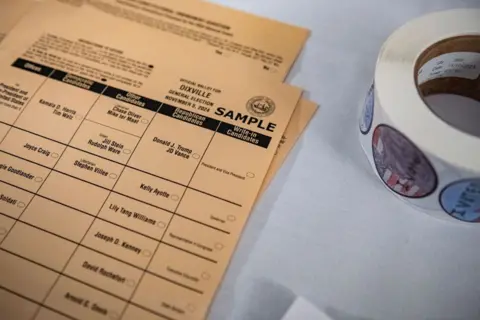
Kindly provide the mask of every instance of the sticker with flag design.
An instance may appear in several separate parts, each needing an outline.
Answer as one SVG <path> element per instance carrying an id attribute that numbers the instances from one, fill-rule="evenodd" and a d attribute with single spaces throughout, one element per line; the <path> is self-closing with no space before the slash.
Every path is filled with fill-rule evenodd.
<path id="1" fill-rule="evenodd" d="M 375 130 L 372 139 L 372 148 L 373 156 L 377 172 L 388 188 L 399 195 L 410 198 L 423 198 L 433 193 L 437 186 L 437 175 L 432 165 L 423 153 L 410 141 L 397 130 L 387 125 L 378 125 Z"/>

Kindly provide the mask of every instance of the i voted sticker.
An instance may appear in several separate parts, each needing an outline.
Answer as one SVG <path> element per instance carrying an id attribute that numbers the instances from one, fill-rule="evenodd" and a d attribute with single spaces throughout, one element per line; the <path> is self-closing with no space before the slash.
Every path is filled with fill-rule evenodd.
<path id="1" fill-rule="evenodd" d="M 373 83 L 367 94 L 361 116 L 360 117 L 360 130 L 363 134 L 367 134 L 370 130 L 373 122 L 374 106 L 374 85 Z"/>
<path id="2" fill-rule="evenodd" d="M 462 221 L 471 222 L 480 222 L 480 178 L 476 179 L 472 179 L 455 182 L 444 188 L 440 195 L 440 203 L 444 211 L 453 217 Z"/>
<path id="3" fill-rule="evenodd" d="M 378 125 L 374 131 L 372 141 L 372 149 L 375 166 L 379 175 L 388 188 L 399 195 L 410 198 L 420 198 L 425 197 L 433 193 L 437 186 L 437 175 L 432 165 L 423 153 L 408 139 L 395 129 L 386 125 Z"/>

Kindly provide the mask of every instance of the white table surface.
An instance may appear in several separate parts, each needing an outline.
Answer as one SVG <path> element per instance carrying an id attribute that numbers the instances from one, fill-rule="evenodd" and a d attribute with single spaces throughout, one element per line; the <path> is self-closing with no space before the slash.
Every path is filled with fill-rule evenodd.
<path id="1" fill-rule="evenodd" d="M 211 0 L 218 3 L 311 29 L 314 33 L 288 81 L 309 91 L 309 98 L 321 104 L 321 108 L 266 194 L 256 207 L 246 227 L 224 281 L 212 307 L 209 319 L 216 320 L 232 319 L 235 311 L 255 293 L 265 309 L 276 309 L 281 302 L 281 293 L 261 294 L 261 282 L 282 284 L 294 292 L 305 297 L 336 320 L 413 320 L 480 319 L 480 226 L 453 224 L 430 217 L 407 206 L 394 197 L 373 174 L 358 142 L 357 107 L 371 83 L 378 50 L 389 34 L 408 20 L 432 11 L 460 7 L 480 7 L 480 0 Z M 236 318 L 250 319 L 247 315 Z"/>

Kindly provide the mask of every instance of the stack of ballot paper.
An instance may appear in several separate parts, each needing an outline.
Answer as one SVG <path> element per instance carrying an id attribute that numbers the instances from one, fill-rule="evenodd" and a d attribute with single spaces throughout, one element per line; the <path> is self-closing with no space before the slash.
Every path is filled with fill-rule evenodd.
<path id="1" fill-rule="evenodd" d="M 279 168 L 317 109 L 316 103 L 302 99 L 302 89 L 282 83 L 310 34 L 307 30 L 198 0 L 76 0 L 66 1 L 0 0 L 0 143 L 0 318 L 20 320 L 101 319 L 109 320 L 204 319 L 255 202 Z"/>

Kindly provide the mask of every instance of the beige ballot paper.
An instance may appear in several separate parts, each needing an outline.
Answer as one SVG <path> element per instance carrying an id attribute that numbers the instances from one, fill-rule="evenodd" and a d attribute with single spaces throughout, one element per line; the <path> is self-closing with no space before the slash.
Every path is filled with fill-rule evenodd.
<path id="1" fill-rule="evenodd" d="M 317 105 L 310 101 L 301 99 L 297 105 L 290 122 L 283 136 L 277 152 L 265 179 L 264 184 L 261 189 L 262 194 L 270 182 L 273 178 L 297 140 L 313 116 L 317 109 Z M 199 46 L 197 42 L 191 41 L 173 35 L 167 34 L 162 36 L 167 39 L 170 50 L 165 49 L 158 53 L 161 62 L 168 65 L 171 57 L 173 59 L 178 58 L 178 48 L 182 49 L 181 55 L 191 50 L 196 52 L 196 61 L 190 57 L 183 58 L 185 62 L 190 62 L 194 67 L 198 61 L 202 61 L 204 56 L 213 55 L 211 51 L 204 46 Z M 257 69 L 255 60 L 248 60 L 244 59 L 239 55 L 235 55 L 230 57 L 220 56 L 216 56 L 215 64 L 222 65 L 222 68 L 227 68 L 232 71 L 232 74 L 236 74 L 238 68 L 251 70 L 248 76 L 263 77 L 267 80 L 274 79 L 278 79 L 278 74 Z M 148 36 L 156 39 L 159 31 L 148 26 L 143 27 L 150 29 Z M 137 26 L 134 32 L 145 35 L 146 30 Z M 62 12 L 63 16 L 70 14 L 74 14 L 75 10 L 70 11 L 65 8 Z M 81 4 L 81 1 L 68 1 L 62 0 L 61 2 L 72 4 Z M 100 14 L 91 10 L 86 10 L 88 15 L 96 16 Z M 25 6 L 28 1 L 20 1 L 16 6 Z M 134 28 L 124 20 L 122 24 L 130 29 Z M 88 8 L 96 8 L 89 5 Z"/>
<path id="2" fill-rule="evenodd" d="M 203 53 L 195 56 L 201 62 L 203 54 L 214 54 L 221 55 L 215 62 L 227 65 L 231 68 L 235 68 L 248 66 L 251 70 L 260 73 L 267 79 L 275 79 L 283 81 L 308 37 L 309 31 L 304 29 L 277 22 L 199 0 L 185 0 L 181 1 L 165 0 L 83 0 L 59 0 L 66 3 L 77 5 L 86 3 L 101 11 L 119 18 L 129 20 L 157 31 L 155 38 L 158 41 L 167 41 L 170 47 L 191 47 Z M 277 153 L 267 174 L 261 193 L 265 190 L 269 183 L 273 178 L 297 140 L 316 111 L 317 105 L 310 101 L 301 99 L 292 116 L 291 124 L 287 127 Z M 206 50 L 199 46 L 212 48 Z M 221 31 L 222 27 L 230 32 Z M 174 38 L 180 38 L 185 41 L 180 41 Z M 215 37 L 215 41 L 208 40 Z M 276 38 L 283 41 L 276 42 Z M 165 50 L 161 54 L 166 55 Z"/>
<path id="3" fill-rule="evenodd" d="M 3 40 L 0 54 L 0 319 L 74 319 L 97 320 L 204 319 L 291 115 L 302 91 L 284 84 L 260 81 L 238 73 L 234 78 L 226 69 L 214 70 L 210 65 L 194 69 L 172 61 L 172 68 L 157 68 L 158 56 L 164 45 L 142 37 L 133 37 L 119 25 L 110 25 L 79 12 L 65 19 L 47 5 L 33 12 Z M 182 88 L 200 96 L 197 101 L 186 104 L 179 103 L 172 93 Z M 97 32 L 108 28 L 117 32 Z M 50 23 L 41 23 L 49 16 Z"/>
<path id="4" fill-rule="evenodd" d="M 269 169 L 260 193 L 262 194 L 273 178 L 301 134 L 316 111 L 317 105 L 310 101 L 301 99 L 298 104 L 292 116 L 291 122 L 287 127 L 280 144 L 279 149 L 272 162 L 271 168 Z M 245 59 L 245 56 L 237 54 L 232 55 L 228 53 L 216 59 L 216 63 L 228 65 L 230 68 L 247 66 L 252 69 L 252 73 L 255 70 L 267 79 L 271 78 L 283 80 L 284 74 L 276 72 L 276 70 L 270 66 L 265 65 L 262 69 L 258 68 L 258 59 Z M 0 17 L 4 18 L 0 23 L 0 32 L 10 30 L 14 24 L 26 11 L 32 7 L 34 0 L 0 0 L 0 5 L 3 2 L 5 10 L 0 12 Z M 175 44 L 182 47 L 188 46 L 195 47 L 195 50 L 205 52 L 202 54 L 214 54 L 213 52 L 202 45 L 203 48 L 199 49 L 199 43 L 188 38 L 181 38 L 185 41 L 176 41 Z M 84 0 L 59 0 L 57 1 L 71 5 L 80 6 Z M 284 25 L 282 29 L 275 32 L 275 34 L 282 34 L 284 28 L 289 27 Z M 116 5 L 125 5 L 126 2 L 120 2 Z M 144 1 L 144 5 L 155 6 Z M 97 8 L 98 2 L 92 2 L 96 5 L 92 8 Z M 215 49 L 215 55 L 222 52 Z M 112 13 L 112 11 L 107 11 L 103 10 L 101 12 Z M 172 43 L 170 38 L 168 42 L 171 47 Z M 154 29 L 160 32 L 164 31 L 160 29 Z M 197 58 L 203 55 L 198 53 Z M 151 24 L 145 26 L 151 28 Z M 286 49 L 291 50 L 291 46 Z M 226 10 L 222 6 L 222 10 Z M 168 35 L 163 36 L 168 38 Z"/>
<path id="5" fill-rule="evenodd" d="M 210 52 L 221 56 L 217 63 L 228 61 L 232 64 L 243 67 L 247 66 L 253 70 L 259 71 L 267 78 L 283 81 L 291 68 L 309 36 L 308 30 L 239 11 L 201 0 L 59 0 L 67 3 L 78 5 L 85 3 L 105 13 L 156 29 L 158 42 L 168 38 L 171 46 L 169 35 L 184 39 L 184 42 L 174 42 L 180 46 L 185 46 L 188 41 L 197 48 L 204 45 Z M 317 105 L 310 101 L 301 99 L 292 116 L 291 124 L 287 128 L 278 151 L 273 161 L 262 188 L 262 193 L 271 181 L 317 109 Z"/>
<path id="6" fill-rule="evenodd" d="M 273 74 L 278 79 L 284 80 L 309 36 L 309 30 L 257 16 L 201 0 L 84 0 L 83 2 L 111 15 L 145 25 L 158 31 L 158 41 L 162 41 L 170 35 L 207 47 L 210 51 L 228 58 L 239 58 L 254 64 L 257 69 Z M 66 0 L 67 3 L 81 3 L 81 1 Z"/>
<path id="7" fill-rule="evenodd" d="M 184 47 L 188 41 L 198 50 L 202 46 L 207 47 L 210 52 L 221 56 L 216 63 L 228 61 L 233 64 L 259 71 L 267 78 L 283 81 L 303 47 L 309 35 L 309 30 L 300 28 L 242 12 L 200 0 L 58 0 L 65 3 L 76 5 L 87 4 L 105 13 L 149 27 L 158 31 L 156 41 L 167 41 L 172 47 L 172 36 L 186 40 L 175 44 Z M 292 116 L 292 124 L 287 127 L 277 154 L 267 175 L 261 194 L 271 181 L 317 109 L 317 105 L 313 102 L 301 99 Z"/>

